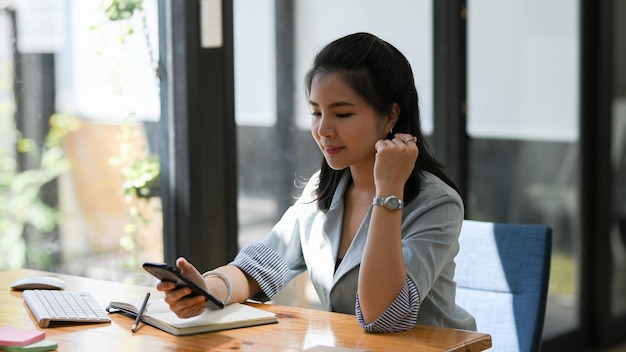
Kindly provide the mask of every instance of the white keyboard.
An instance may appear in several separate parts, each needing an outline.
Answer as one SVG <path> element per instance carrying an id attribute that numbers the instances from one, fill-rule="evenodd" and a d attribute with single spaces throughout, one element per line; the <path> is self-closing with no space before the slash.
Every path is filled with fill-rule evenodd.
<path id="1" fill-rule="evenodd" d="M 51 322 L 67 322 L 90 323 L 97 323 L 110 322 L 110 319 L 105 311 L 93 298 L 89 293 L 85 292 L 64 291 L 52 290 L 26 290 L 22 292 L 26 303 L 40 327 L 44 328 L 48 327 Z"/>

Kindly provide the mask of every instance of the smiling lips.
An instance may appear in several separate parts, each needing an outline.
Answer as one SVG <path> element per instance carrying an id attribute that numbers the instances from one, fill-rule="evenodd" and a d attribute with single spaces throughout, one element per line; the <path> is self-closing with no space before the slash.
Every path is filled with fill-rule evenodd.
<path id="1" fill-rule="evenodd" d="M 337 154 L 345 148 L 343 147 L 324 147 L 324 152 L 328 155 L 333 155 Z"/>

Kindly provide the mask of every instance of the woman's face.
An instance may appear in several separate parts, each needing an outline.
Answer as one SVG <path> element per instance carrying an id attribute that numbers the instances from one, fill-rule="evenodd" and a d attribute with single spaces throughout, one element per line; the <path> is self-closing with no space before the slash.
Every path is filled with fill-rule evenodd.
<path id="1" fill-rule="evenodd" d="M 313 80 L 310 91 L 309 102 L 312 116 L 311 121 L 311 133 L 322 152 L 329 166 L 336 170 L 352 167 L 366 166 L 372 168 L 375 160 L 375 144 L 377 140 L 385 138 L 393 124 L 389 119 L 380 117 L 372 107 L 348 85 L 340 74 L 334 73 L 316 75 Z"/>

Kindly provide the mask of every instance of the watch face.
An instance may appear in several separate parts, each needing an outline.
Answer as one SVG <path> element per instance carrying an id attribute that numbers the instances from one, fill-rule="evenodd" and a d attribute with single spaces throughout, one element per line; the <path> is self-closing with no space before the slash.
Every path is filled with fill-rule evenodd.
<path id="1" fill-rule="evenodd" d="M 376 205 L 383 206 L 387 209 L 390 210 L 394 210 L 401 209 L 404 207 L 404 203 L 400 199 L 395 196 L 392 195 L 387 197 L 382 198 L 376 197 L 373 200 L 373 204 Z"/>
<path id="2" fill-rule="evenodd" d="M 385 207 L 392 210 L 400 208 L 400 200 L 394 197 L 387 197 L 389 198 L 385 199 Z"/>

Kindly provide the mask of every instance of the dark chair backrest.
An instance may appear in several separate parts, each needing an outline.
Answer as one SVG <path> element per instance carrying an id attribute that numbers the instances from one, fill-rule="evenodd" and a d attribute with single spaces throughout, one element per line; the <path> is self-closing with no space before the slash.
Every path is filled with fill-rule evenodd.
<path id="1" fill-rule="evenodd" d="M 552 240 L 552 229 L 544 225 L 496 223 L 464 220 L 460 237 L 460 251 L 455 259 L 456 265 L 455 281 L 457 282 L 456 302 L 475 317 L 478 331 L 491 334 L 494 351 L 513 351 L 530 352 L 539 351 L 545 314 L 550 267 Z"/>

